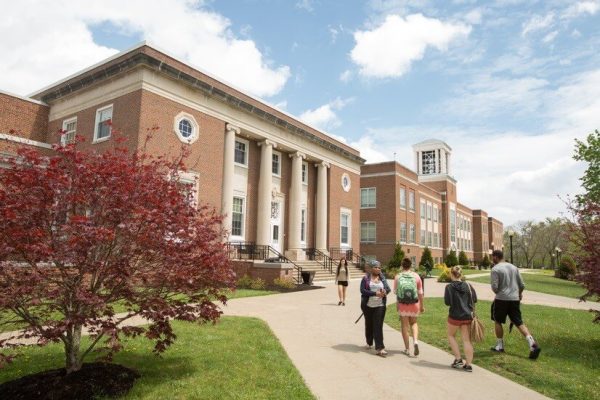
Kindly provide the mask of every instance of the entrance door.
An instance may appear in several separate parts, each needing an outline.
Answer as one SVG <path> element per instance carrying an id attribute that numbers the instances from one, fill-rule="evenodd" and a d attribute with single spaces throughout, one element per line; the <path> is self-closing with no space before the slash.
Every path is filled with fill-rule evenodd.
<path id="1" fill-rule="evenodd" d="M 276 250 L 282 254 L 282 237 L 283 233 L 282 224 L 282 202 L 279 200 L 275 200 L 271 202 L 271 209 L 270 234 L 271 232 L 270 241 L 270 245 Z"/>

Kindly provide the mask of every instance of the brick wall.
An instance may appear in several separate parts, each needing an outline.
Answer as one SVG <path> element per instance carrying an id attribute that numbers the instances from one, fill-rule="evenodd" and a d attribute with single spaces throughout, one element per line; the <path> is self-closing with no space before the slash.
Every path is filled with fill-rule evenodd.
<path id="1" fill-rule="evenodd" d="M 24 138 L 42 142 L 46 142 L 46 138 L 48 130 L 48 123 L 49 107 L 46 105 L 39 104 L 3 93 L 0 93 L 0 133 L 8 134 L 12 130 L 18 132 L 14 135 Z"/>

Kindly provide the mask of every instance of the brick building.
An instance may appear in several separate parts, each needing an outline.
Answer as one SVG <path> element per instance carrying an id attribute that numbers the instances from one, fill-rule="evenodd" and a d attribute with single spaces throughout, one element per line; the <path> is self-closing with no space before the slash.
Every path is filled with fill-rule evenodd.
<path id="1" fill-rule="evenodd" d="M 0 155 L 14 153 L 15 145 L 26 144 L 50 153 L 52 143 L 72 141 L 75 134 L 85 136 L 85 142 L 77 145 L 87 151 L 101 151 L 112 145 L 111 127 L 102 122 L 108 120 L 128 138 L 127 144 L 133 149 L 142 145 L 148 128 L 160 127 L 147 150 L 154 154 L 173 155 L 178 153 L 182 145 L 189 147 L 188 172 L 181 178 L 196 186 L 198 201 L 210 204 L 226 216 L 224 224 L 230 233 L 229 241 L 250 246 L 270 246 L 273 251 L 257 255 L 264 258 L 276 251 L 291 260 L 304 260 L 307 249 L 336 252 L 359 249 L 359 217 L 360 167 L 364 162 L 357 150 L 279 110 L 147 44 L 143 43 L 32 94 L 27 98 L 0 92 Z M 55 133 L 62 128 L 67 132 L 60 137 Z"/>
<path id="2" fill-rule="evenodd" d="M 427 140 L 413 146 L 415 157 L 416 172 L 397 162 L 387 162 L 363 165 L 361 169 L 361 238 L 360 251 L 365 258 L 376 258 L 386 263 L 392 257 L 396 243 L 401 243 L 407 257 L 418 263 L 424 247 L 429 247 L 435 262 L 441 262 L 450 250 L 463 251 L 472 262 L 478 262 L 493 249 L 491 242 L 499 249 L 502 244 L 502 222 L 489 217 L 489 227 L 487 212 L 480 210 L 473 210 L 457 200 L 457 181 L 450 175 L 451 155 L 452 150 L 445 142 L 437 140 Z"/>

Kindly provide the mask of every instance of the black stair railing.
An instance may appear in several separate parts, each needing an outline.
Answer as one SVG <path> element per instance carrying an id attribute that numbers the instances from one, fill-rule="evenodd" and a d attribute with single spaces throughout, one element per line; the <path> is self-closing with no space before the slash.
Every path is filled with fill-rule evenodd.
<path id="1" fill-rule="evenodd" d="M 308 260 L 315 261 L 319 262 L 323 267 L 323 268 L 331 273 L 333 273 L 335 262 L 332 257 L 319 250 L 315 248 L 305 248 L 304 250 L 308 259 Z"/>
<path id="2" fill-rule="evenodd" d="M 286 257 L 284 256 L 270 245 L 258 245 L 253 242 L 240 241 L 238 242 L 228 242 L 226 245 L 227 252 L 230 259 L 240 260 L 274 262 L 291 264 L 295 274 L 294 280 L 298 283 L 302 283 L 302 268 Z"/>

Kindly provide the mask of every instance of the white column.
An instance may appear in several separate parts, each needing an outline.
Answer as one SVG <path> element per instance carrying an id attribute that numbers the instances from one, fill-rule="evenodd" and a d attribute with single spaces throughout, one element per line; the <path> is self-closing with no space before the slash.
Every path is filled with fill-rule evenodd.
<path id="1" fill-rule="evenodd" d="M 420 176 L 423 172 L 422 167 L 422 152 L 418 151 L 417 154 L 417 172 Z"/>
<path id="2" fill-rule="evenodd" d="M 258 191 L 257 224 L 256 244 L 261 245 L 270 245 L 270 229 L 271 207 L 272 175 L 272 151 L 275 144 L 270 141 L 266 140 L 258 144 L 261 146 L 261 158 Z"/>
<path id="3" fill-rule="evenodd" d="M 327 171 L 329 164 L 325 162 L 321 162 L 315 166 L 318 168 L 317 175 L 317 187 L 316 210 L 316 221 L 315 226 L 316 234 L 315 247 L 320 250 L 328 254 L 327 245 L 328 213 L 327 214 L 328 196 Z"/>
<path id="4" fill-rule="evenodd" d="M 225 130 L 224 143 L 223 175 L 222 188 L 222 205 L 221 212 L 224 216 L 222 225 L 229 233 L 231 232 L 232 218 L 233 189 L 234 169 L 235 137 L 235 135 L 240 133 L 240 128 L 237 127 L 228 123 Z"/>
<path id="5" fill-rule="evenodd" d="M 301 218 L 302 210 L 301 206 L 302 186 L 302 165 L 305 155 L 299 152 L 296 152 L 289 155 L 292 160 L 289 208 L 288 249 L 285 256 L 293 260 L 305 260 L 305 252 L 301 248 Z"/>
<path id="6" fill-rule="evenodd" d="M 446 172 L 449 176 L 451 172 L 450 167 L 451 159 L 451 155 L 448 151 L 447 155 Z"/>
<path id="7" fill-rule="evenodd" d="M 441 169 L 440 173 L 445 174 L 447 173 L 446 164 L 446 153 L 445 149 L 441 149 L 440 151 L 441 155 L 440 163 Z"/>

